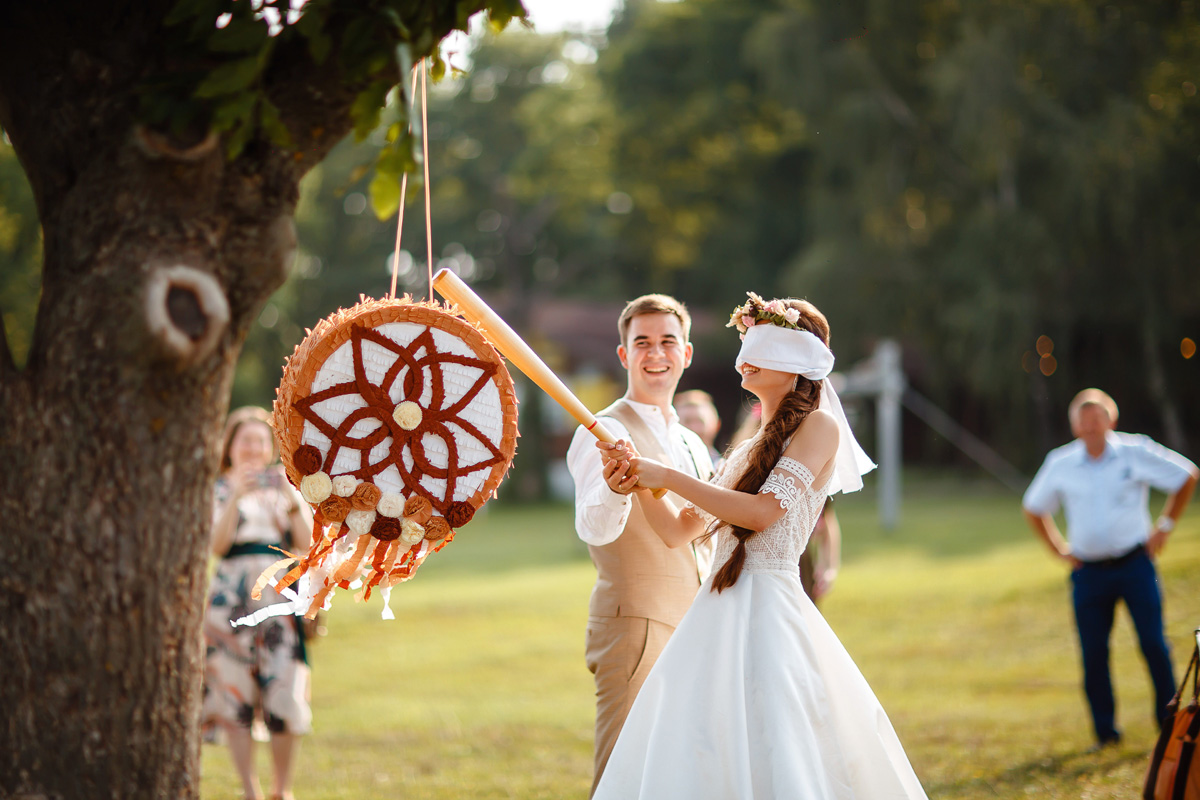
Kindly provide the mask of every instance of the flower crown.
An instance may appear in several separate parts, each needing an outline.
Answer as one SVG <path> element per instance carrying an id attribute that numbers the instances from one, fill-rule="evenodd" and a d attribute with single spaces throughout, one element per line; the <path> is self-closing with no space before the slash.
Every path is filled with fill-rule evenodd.
<path id="1" fill-rule="evenodd" d="M 748 329 L 756 324 L 771 324 L 788 329 L 800 330 L 798 323 L 801 313 L 796 309 L 787 307 L 781 300 L 777 299 L 768 302 L 754 292 L 747 292 L 748 300 L 734 309 L 726 327 L 736 327 L 743 338 Z"/>

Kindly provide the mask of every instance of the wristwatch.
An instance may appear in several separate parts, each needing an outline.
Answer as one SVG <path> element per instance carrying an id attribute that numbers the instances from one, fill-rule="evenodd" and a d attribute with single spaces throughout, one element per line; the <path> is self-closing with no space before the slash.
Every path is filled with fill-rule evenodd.
<path id="1" fill-rule="evenodd" d="M 1169 533 L 1173 531 L 1176 525 L 1176 521 L 1170 517 L 1164 514 L 1159 516 L 1155 524 L 1155 528 L 1165 533 Z"/>

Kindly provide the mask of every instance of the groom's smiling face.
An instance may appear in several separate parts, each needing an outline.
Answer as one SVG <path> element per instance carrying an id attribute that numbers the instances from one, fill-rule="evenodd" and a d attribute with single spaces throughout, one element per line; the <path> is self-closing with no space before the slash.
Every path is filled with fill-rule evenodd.
<path id="1" fill-rule="evenodd" d="M 618 347 L 618 354 L 629 375 L 629 395 L 631 400 L 651 404 L 669 404 L 684 369 L 691 363 L 692 347 L 686 340 L 680 318 L 670 313 L 650 313 L 638 315 L 630 320 L 625 343 Z"/>

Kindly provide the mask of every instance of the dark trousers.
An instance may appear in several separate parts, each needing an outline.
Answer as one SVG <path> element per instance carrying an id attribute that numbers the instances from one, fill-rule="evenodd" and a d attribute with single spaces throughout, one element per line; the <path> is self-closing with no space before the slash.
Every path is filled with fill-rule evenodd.
<path id="1" fill-rule="evenodd" d="M 1120 733 L 1115 726 L 1115 704 L 1109 664 L 1109 642 L 1118 600 L 1124 600 L 1132 618 L 1142 653 L 1148 668 L 1155 692 L 1154 718 L 1162 724 L 1167 705 L 1175 694 L 1175 682 L 1169 647 L 1163 632 L 1162 602 L 1156 570 L 1149 556 L 1142 549 L 1129 557 L 1108 563 L 1086 564 L 1072 573 L 1074 613 L 1081 644 L 1085 692 L 1090 708 L 1097 740 L 1103 742 L 1119 738 Z"/>

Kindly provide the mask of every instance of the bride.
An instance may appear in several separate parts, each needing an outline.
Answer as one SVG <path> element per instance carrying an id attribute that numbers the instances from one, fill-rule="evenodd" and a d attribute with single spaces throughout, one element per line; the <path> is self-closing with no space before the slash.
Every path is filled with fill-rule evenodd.
<path id="1" fill-rule="evenodd" d="M 764 423 L 758 434 L 731 451 L 722 472 L 709 484 L 636 454 L 629 443 L 599 444 L 605 461 L 605 479 L 615 492 L 633 492 L 655 530 L 670 547 L 680 546 L 715 530 L 718 542 L 713 571 L 668 643 L 636 699 L 593 797 L 603 800 L 678 799 L 880 800 L 927 798 L 886 715 L 856 665 L 801 588 L 797 565 L 828 494 L 861 489 L 861 474 L 875 467 L 855 441 L 827 377 L 834 363 L 826 318 L 810 302 L 792 299 L 766 302 L 751 292 L 749 301 L 735 310 L 731 323 L 744 333 L 736 364 L 744 387 L 761 399 Z M 656 500 L 646 487 L 663 487 L 689 502 L 681 509 L 668 496 Z"/>

